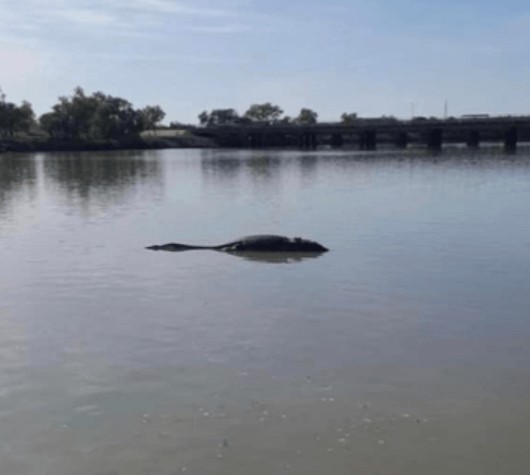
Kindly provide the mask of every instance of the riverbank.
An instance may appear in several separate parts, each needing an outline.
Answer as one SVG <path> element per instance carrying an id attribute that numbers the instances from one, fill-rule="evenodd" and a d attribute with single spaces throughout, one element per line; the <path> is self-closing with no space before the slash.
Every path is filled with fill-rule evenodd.
<path id="1" fill-rule="evenodd" d="M 69 151 L 98 151 L 121 150 L 138 150 L 182 148 L 212 148 L 217 147 L 216 143 L 210 139 L 186 134 L 177 136 L 163 137 L 150 136 L 127 140 L 109 140 L 101 141 L 65 140 L 51 139 L 39 137 L 32 137 L 0 139 L 0 153 L 11 152 L 46 152 Z"/>

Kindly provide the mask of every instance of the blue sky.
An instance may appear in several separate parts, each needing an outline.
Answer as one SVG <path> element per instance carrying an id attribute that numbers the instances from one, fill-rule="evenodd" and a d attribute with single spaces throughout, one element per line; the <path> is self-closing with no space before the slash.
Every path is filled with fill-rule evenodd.
<path id="1" fill-rule="evenodd" d="M 98 90 L 129 99 L 136 106 L 160 104 L 167 113 L 167 121 L 197 122 L 196 115 L 205 109 L 233 107 L 242 113 L 253 103 L 269 101 L 280 105 L 288 115 L 296 115 L 302 106 L 316 109 L 321 120 L 337 120 L 343 112 L 356 112 L 363 116 L 393 115 L 408 118 L 414 102 L 416 115 L 442 116 L 446 98 L 451 116 L 469 113 L 530 114 L 530 62 L 526 59 L 530 46 L 530 2 L 519 0 L 447 0 L 443 1 L 411 0 L 23 0 L 0 0 L 0 86 L 11 101 L 29 100 L 39 114 L 48 111 L 59 95 L 69 95 L 78 84 L 90 93 Z"/>

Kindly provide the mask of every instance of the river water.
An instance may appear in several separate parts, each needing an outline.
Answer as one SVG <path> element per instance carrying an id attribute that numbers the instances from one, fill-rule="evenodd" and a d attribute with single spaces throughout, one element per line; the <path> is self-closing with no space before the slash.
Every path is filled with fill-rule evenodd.
<path id="1" fill-rule="evenodd" d="M 373 475 L 524 474 L 530 471 L 530 153 L 522 149 L 514 156 L 487 149 L 474 152 L 452 148 L 434 156 L 420 151 L 363 153 L 343 151 L 161 151 L 72 154 L 0 155 L 0 474 L 5 475 L 163 475 L 368 474 Z M 147 251 L 144 246 L 172 241 L 216 245 L 246 234 L 272 233 L 316 239 L 332 251 L 314 259 L 258 260 L 209 251 L 171 253 Z"/>

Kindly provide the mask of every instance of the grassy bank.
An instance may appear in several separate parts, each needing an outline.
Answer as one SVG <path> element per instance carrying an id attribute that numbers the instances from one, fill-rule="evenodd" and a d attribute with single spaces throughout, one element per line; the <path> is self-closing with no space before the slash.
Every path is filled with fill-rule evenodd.
<path id="1" fill-rule="evenodd" d="M 216 147 L 215 143 L 207 139 L 194 136 L 190 134 L 180 134 L 182 135 L 162 136 L 155 136 L 151 135 L 139 137 L 134 139 L 120 140 L 89 141 L 81 140 L 64 140 L 49 138 L 41 136 L 31 136 L 8 138 L 0 138 L 0 153 L 5 152 L 41 152 L 64 151 L 90 151 L 113 150 L 129 150 L 180 148 L 207 148 Z"/>

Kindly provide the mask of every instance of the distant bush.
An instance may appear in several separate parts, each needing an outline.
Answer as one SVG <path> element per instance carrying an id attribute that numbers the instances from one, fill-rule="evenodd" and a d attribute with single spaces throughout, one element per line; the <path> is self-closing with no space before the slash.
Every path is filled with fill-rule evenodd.
<path id="1" fill-rule="evenodd" d="M 35 116 L 31 104 L 24 100 L 20 106 L 6 101 L 6 96 L 0 88 L 0 135 L 13 137 L 16 133 L 23 132 L 28 132 L 35 122 Z"/>
<path id="2" fill-rule="evenodd" d="M 158 106 L 148 106 L 142 109 L 134 109 L 131 103 L 122 98 L 110 96 L 98 91 L 89 96 L 85 94 L 83 89 L 79 87 L 74 90 L 74 94 L 70 97 L 60 97 L 58 103 L 54 105 L 51 112 L 44 114 L 40 117 L 40 125 L 51 137 L 55 138 L 73 140 L 100 140 L 137 138 L 142 131 L 153 128 L 164 118 L 165 112 Z"/>

